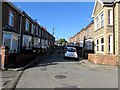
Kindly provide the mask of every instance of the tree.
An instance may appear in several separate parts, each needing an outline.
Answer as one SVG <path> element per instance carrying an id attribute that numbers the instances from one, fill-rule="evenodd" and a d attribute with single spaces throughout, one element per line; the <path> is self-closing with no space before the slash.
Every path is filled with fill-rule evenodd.
<path id="1" fill-rule="evenodd" d="M 65 45 L 67 41 L 63 38 L 62 38 L 58 40 L 58 44 Z"/>

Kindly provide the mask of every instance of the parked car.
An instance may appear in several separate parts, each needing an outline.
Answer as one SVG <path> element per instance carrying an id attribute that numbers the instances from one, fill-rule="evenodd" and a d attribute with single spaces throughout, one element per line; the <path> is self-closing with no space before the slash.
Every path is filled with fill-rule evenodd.
<path id="1" fill-rule="evenodd" d="M 78 56 L 77 51 L 75 47 L 67 47 L 65 53 L 64 54 L 64 58 L 68 58 L 66 57 L 70 58 L 73 58 L 78 59 Z"/>

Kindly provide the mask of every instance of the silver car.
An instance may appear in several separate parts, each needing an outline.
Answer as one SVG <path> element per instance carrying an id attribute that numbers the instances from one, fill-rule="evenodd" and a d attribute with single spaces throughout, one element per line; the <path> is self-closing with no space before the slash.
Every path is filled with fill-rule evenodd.
<path id="1" fill-rule="evenodd" d="M 64 58 L 68 58 L 66 57 L 78 59 L 78 56 L 77 51 L 75 47 L 67 47 L 64 54 Z"/>

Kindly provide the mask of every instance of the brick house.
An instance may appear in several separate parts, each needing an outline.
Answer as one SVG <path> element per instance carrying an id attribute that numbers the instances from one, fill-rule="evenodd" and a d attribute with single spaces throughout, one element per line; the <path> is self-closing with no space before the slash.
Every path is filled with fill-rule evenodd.
<path id="1" fill-rule="evenodd" d="M 22 49 L 27 50 L 31 50 L 33 45 L 33 39 L 35 27 L 35 22 L 29 17 L 31 16 L 28 16 L 24 11 L 23 11 L 22 15 L 23 13 L 22 20 L 22 24 L 21 37 L 22 42 L 21 43 Z"/>
<path id="2" fill-rule="evenodd" d="M 114 54 L 114 26 L 113 22 L 114 20 L 113 15 L 114 17 L 113 8 L 113 0 L 104 1 L 102 0 L 96 0 L 95 3 L 93 11 L 92 16 L 94 19 L 94 38 L 95 48 L 94 46 L 95 50 L 95 54 L 93 55 L 89 55 L 89 60 L 95 63 L 102 64 L 106 64 L 115 65 L 117 64 L 117 60 L 115 55 Z"/>
<path id="3" fill-rule="evenodd" d="M 3 3 L 2 4 L 2 31 L 3 35 L 2 36 L 3 42 L 2 44 L 6 47 L 8 48 L 8 52 L 12 53 L 16 53 L 20 51 L 19 43 L 20 39 L 20 26 L 21 16 L 22 14 L 20 10 L 18 9 L 13 5 L 11 4 L 13 3 L 5 2 Z"/>
<path id="4" fill-rule="evenodd" d="M 93 39 L 94 35 L 93 37 L 94 25 L 94 21 L 90 22 L 84 29 L 85 33 L 84 37 L 85 35 L 85 50 L 94 50 L 94 42 L 93 44 L 94 40 Z M 84 38 L 83 36 L 82 38 Z"/>

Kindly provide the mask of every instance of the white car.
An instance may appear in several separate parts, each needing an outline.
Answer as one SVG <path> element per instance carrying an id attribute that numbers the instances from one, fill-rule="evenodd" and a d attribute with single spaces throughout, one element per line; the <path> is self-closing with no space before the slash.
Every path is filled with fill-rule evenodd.
<path id="1" fill-rule="evenodd" d="M 66 57 L 78 59 L 78 56 L 77 51 L 75 47 L 67 47 L 64 55 L 64 58 L 68 58 Z"/>

